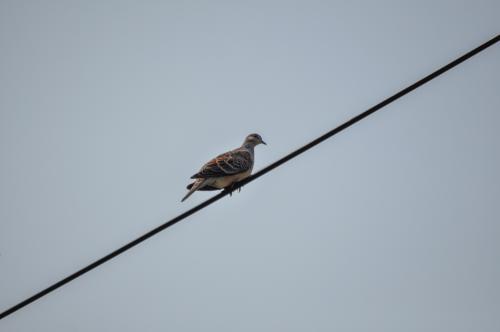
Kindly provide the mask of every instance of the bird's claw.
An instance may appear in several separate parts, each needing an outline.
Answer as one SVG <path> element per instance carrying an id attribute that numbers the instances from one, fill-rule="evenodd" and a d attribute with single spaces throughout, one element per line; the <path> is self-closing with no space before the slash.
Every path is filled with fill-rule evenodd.
<path id="1" fill-rule="evenodd" d="M 232 184 L 226 188 L 229 192 L 229 194 L 231 197 L 233 193 L 236 189 L 237 183 L 234 183 Z M 239 187 L 237 188 L 238 192 L 241 192 L 241 187 Z"/>

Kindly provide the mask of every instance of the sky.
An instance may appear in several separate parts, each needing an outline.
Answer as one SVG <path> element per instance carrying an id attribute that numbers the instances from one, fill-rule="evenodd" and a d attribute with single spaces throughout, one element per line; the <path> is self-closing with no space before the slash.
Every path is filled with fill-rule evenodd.
<path id="1" fill-rule="evenodd" d="M 0 1 L 0 9 L 0 312 L 212 196 L 213 192 L 198 192 L 181 204 L 190 176 L 215 155 L 239 146 L 247 134 L 257 131 L 269 145 L 256 147 L 256 171 L 500 33 L 499 1 L 86 1 Z M 359 123 L 254 182 L 85 275 L 0 321 L 0 332 L 61 331 L 243 331 L 472 331 L 493 332 L 500 331 L 500 175 L 500 47 L 499 43 Z"/>

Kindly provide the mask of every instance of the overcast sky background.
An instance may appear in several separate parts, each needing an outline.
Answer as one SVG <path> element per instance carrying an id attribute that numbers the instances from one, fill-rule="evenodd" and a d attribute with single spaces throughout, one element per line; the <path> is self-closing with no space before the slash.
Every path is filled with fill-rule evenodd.
<path id="1" fill-rule="evenodd" d="M 256 170 L 261 168 L 487 40 L 500 33 L 500 1 L 13 1 L 1 0 L 0 13 L 0 312 L 214 194 L 197 192 L 186 202 L 180 203 L 190 176 L 213 156 L 240 145 L 247 133 L 258 132 L 270 145 L 256 147 Z M 500 331 L 500 44 L 491 48 L 323 144 L 175 226 L 1 321 L 1 332 L 58 331 L 450 331 Z"/>

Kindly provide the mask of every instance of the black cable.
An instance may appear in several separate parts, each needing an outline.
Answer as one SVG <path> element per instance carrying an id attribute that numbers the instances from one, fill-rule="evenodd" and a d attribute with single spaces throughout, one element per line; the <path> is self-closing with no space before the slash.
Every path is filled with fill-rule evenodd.
<path id="1" fill-rule="evenodd" d="M 329 138 L 356 123 L 375 112 L 433 79 L 496 43 L 500 40 L 500 35 L 496 35 L 495 37 L 432 73 L 400 91 L 360 114 L 314 140 L 264 168 L 251 176 L 238 183 L 233 189 L 237 189 L 267 173 Z M 0 320 L 20 309 L 95 268 L 113 258 L 160 232 L 217 201 L 230 193 L 229 191 L 225 190 L 203 202 L 178 216 L 152 230 L 114 251 L 72 274 L 10 308 L 0 314 Z"/>

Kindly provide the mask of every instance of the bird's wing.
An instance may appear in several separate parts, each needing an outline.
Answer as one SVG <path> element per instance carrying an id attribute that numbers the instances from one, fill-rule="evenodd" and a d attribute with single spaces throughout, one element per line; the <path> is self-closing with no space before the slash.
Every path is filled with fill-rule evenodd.
<path id="1" fill-rule="evenodd" d="M 205 164 L 198 173 L 192 176 L 191 178 L 207 178 L 228 176 L 248 171 L 252 166 L 252 157 L 249 151 L 242 149 L 235 149 L 237 150 L 230 151 L 220 155 Z"/>

